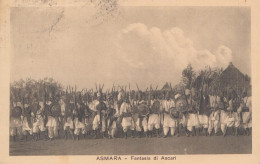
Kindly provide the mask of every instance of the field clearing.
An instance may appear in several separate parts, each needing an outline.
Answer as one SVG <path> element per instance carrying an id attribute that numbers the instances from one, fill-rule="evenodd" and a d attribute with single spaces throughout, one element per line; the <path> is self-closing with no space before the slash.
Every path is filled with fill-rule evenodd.
<path id="1" fill-rule="evenodd" d="M 209 137 L 203 136 L 197 136 L 189 137 L 181 136 L 179 137 L 157 138 L 130 138 L 126 139 L 122 138 L 112 139 L 94 139 L 88 138 L 74 141 L 70 139 L 68 140 L 61 139 L 50 141 L 38 140 L 40 141 L 14 142 L 10 142 L 10 156 L 37 155 L 163 155 L 161 154 L 169 155 L 192 154 L 252 154 L 252 136 L 213 136 Z"/>

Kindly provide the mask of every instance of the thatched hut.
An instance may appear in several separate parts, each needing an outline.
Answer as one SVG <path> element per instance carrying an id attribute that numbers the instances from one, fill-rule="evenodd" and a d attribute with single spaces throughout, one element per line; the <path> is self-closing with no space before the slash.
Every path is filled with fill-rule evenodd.
<path id="1" fill-rule="evenodd" d="M 226 69 L 220 74 L 219 78 L 215 79 L 213 82 L 213 83 L 212 87 L 216 88 L 218 91 L 219 92 L 227 94 L 230 94 L 230 92 L 234 91 L 239 95 L 241 95 L 243 91 L 247 90 L 251 90 L 250 77 L 247 75 L 242 74 L 239 69 L 234 66 L 232 62 L 230 62 L 230 63 Z"/>

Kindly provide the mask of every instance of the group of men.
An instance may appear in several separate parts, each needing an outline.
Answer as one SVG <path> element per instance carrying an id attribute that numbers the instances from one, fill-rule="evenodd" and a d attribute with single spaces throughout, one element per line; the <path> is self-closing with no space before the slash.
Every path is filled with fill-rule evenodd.
<path id="1" fill-rule="evenodd" d="M 10 124 L 10 135 L 13 141 L 20 140 L 27 141 L 29 136 L 36 141 L 41 139 L 50 140 L 61 138 L 77 140 L 90 136 L 94 138 L 115 138 L 122 137 L 127 138 L 129 134 L 132 137 L 158 137 L 179 136 L 183 135 L 190 136 L 197 136 L 204 135 L 208 136 L 221 134 L 225 137 L 227 134 L 238 135 L 250 135 L 252 127 L 252 112 L 251 97 L 246 90 L 240 98 L 234 90 L 229 96 L 218 96 L 202 90 L 196 98 L 191 90 L 187 89 L 182 92 L 175 92 L 167 91 L 162 94 L 154 91 L 147 94 L 137 91 L 134 95 L 124 90 L 116 93 L 104 93 L 100 90 L 94 93 L 91 98 L 85 99 L 79 94 L 64 94 L 51 101 L 44 101 L 32 102 L 28 104 L 20 102 L 11 105 Z"/>

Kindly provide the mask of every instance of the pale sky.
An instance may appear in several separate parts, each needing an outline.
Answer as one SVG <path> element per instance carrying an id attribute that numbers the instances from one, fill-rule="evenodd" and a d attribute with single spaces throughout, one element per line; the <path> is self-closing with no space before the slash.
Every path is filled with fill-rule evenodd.
<path id="1" fill-rule="evenodd" d="M 136 82 L 141 88 L 145 88 L 151 84 L 161 87 L 166 81 L 175 84 L 180 81 L 182 69 L 190 62 L 196 71 L 208 65 L 226 67 L 230 61 L 244 73 L 251 75 L 250 48 L 250 8 L 236 7 L 122 7 L 108 14 L 103 15 L 93 7 L 47 8 L 11 8 L 11 42 L 12 46 L 11 81 L 29 77 L 36 79 L 47 77 L 52 77 L 64 85 L 76 85 L 80 88 L 94 87 L 96 83 L 104 84 L 106 89 L 114 84 L 130 85 L 135 89 Z"/>

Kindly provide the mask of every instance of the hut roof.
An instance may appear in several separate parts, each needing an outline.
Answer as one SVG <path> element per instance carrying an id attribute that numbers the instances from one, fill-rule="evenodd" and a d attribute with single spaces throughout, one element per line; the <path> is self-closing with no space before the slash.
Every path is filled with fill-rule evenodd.
<path id="1" fill-rule="evenodd" d="M 233 62 L 231 62 L 228 67 L 224 70 L 220 76 L 220 81 L 223 87 L 224 86 L 230 87 L 235 86 L 240 86 L 244 85 L 245 77 L 245 75 L 244 74 L 240 72 L 240 70 L 235 67 L 232 63 Z"/>
<path id="2" fill-rule="evenodd" d="M 164 91 L 170 91 L 171 89 L 171 87 L 167 81 L 162 88 L 161 90 Z"/>
<path id="3" fill-rule="evenodd" d="M 222 72 L 219 78 L 214 80 L 215 85 L 219 86 L 219 89 L 223 90 L 227 90 L 228 89 L 237 91 L 241 93 L 242 91 L 243 90 L 249 86 L 250 86 L 250 78 L 242 73 L 241 73 L 239 69 L 234 66 L 232 62 L 230 62 L 229 66 Z"/>

